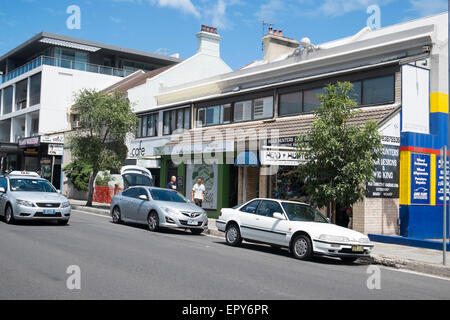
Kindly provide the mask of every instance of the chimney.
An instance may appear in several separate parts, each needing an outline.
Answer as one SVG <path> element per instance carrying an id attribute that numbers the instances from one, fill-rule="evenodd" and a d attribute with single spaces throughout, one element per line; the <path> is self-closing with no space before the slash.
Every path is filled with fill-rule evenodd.
<path id="1" fill-rule="evenodd" d="M 197 53 L 202 53 L 217 57 L 220 57 L 220 44 L 222 37 L 217 34 L 217 28 L 212 27 L 204 25 L 202 25 L 201 30 L 196 36 L 198 39 L 198 49 Z"/>
<path id="2" fill-rule="evenodd" d="M 264 53 L 264 61 L 269 63 L 275 60 L 282 55 L 292 53 L 299 47 L 300 43 L 293 39 L 287 38 L 283 36 L 283 30 L 273 30 L 272 34 L 272 28 L 269 28 L 269 33 L 263 37 Z"/>

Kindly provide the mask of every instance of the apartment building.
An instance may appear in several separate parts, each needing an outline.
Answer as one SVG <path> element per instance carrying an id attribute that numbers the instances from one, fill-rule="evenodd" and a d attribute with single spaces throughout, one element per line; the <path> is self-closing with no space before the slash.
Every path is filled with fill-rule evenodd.
<path id="1" fill-rule="evenodd" d="M 63 132 L 69 130 L 71 126 L 68 109 L 73 103 L 75 93 L 82 89 L 90 89 L 101 90 L 118 82 L 139 70 L 150 71 L 175 64 L 182 61 L 176 57 L 165 56 L 121 47 L 44 32 L 42 32 L 0 57 L 0 137 L 1 170 L 41 170 L 43 176 L 53 182 L 58 189 L 60 188 L 62 156 L 61 146 L 64 142 Z"/>

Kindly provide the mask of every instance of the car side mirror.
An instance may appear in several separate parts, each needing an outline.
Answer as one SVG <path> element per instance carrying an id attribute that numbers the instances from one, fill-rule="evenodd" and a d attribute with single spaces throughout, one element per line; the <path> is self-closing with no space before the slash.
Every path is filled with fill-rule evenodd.
<path id="1" fill-rule="evenodd" d="M 6 193 L 6 191 L 4 187 L 0 187 L 0 193 Z"/>
<path id="2" fill-rule="evenodd" d="M 285 216 L 281 213 L 277 212 L 275 212 L 274 214 L 273 212 L 273 217 L 280 220 L 286 220 Z"/>
<path id="3" fill-rule="evenodd" d="M 145 195 L 141 195 L 140 194 L 139 199 L 146 201 L 148 201 L 148 197 Z"/>

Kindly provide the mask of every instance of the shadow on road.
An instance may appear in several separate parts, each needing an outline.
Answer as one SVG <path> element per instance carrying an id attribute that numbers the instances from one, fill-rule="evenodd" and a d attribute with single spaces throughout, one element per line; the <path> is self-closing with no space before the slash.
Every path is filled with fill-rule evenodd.
<path id="1" fill-rule="evenodd" d="M 189 229 L 161 228 L 155 233 L 168 234 L 170 234 L 188 236 L 192 236 L 196 237 L 200 236 L 204 236 L 203 234 L 197 235 L 190 232 Z M 138 228 L 136 229 L 147 230 L 148 232 L 152 232 L 148 230 L 148 226 L 144 224 L 131 223 L 127 222 L 128 223 L 121 223 L 120 225 L 132 228 Z M 111 220 L 110 223 L 112 224 L 116 224 Z"/>

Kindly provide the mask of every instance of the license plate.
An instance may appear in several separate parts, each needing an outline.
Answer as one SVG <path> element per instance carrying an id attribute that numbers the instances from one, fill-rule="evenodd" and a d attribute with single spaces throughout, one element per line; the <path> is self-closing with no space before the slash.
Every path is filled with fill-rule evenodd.
<path id="1" fill-rule="evenodd" d="M 54 210 L 43 210 L 43 214 L 46 215 L 53 215 L 57 212 Z"/>
<path id="2" fill-rule="evenodd" d="M 198 224 L 196 220 L 189 219 L 188 221 L 188 225 L 193 225 L 197 226 L 197 224 Z"/>
<path id="3" fill-rule="evenodd" d="M 362 252 L 364 251 L 363 246 L 352 246 L 352 252 Z"/>

